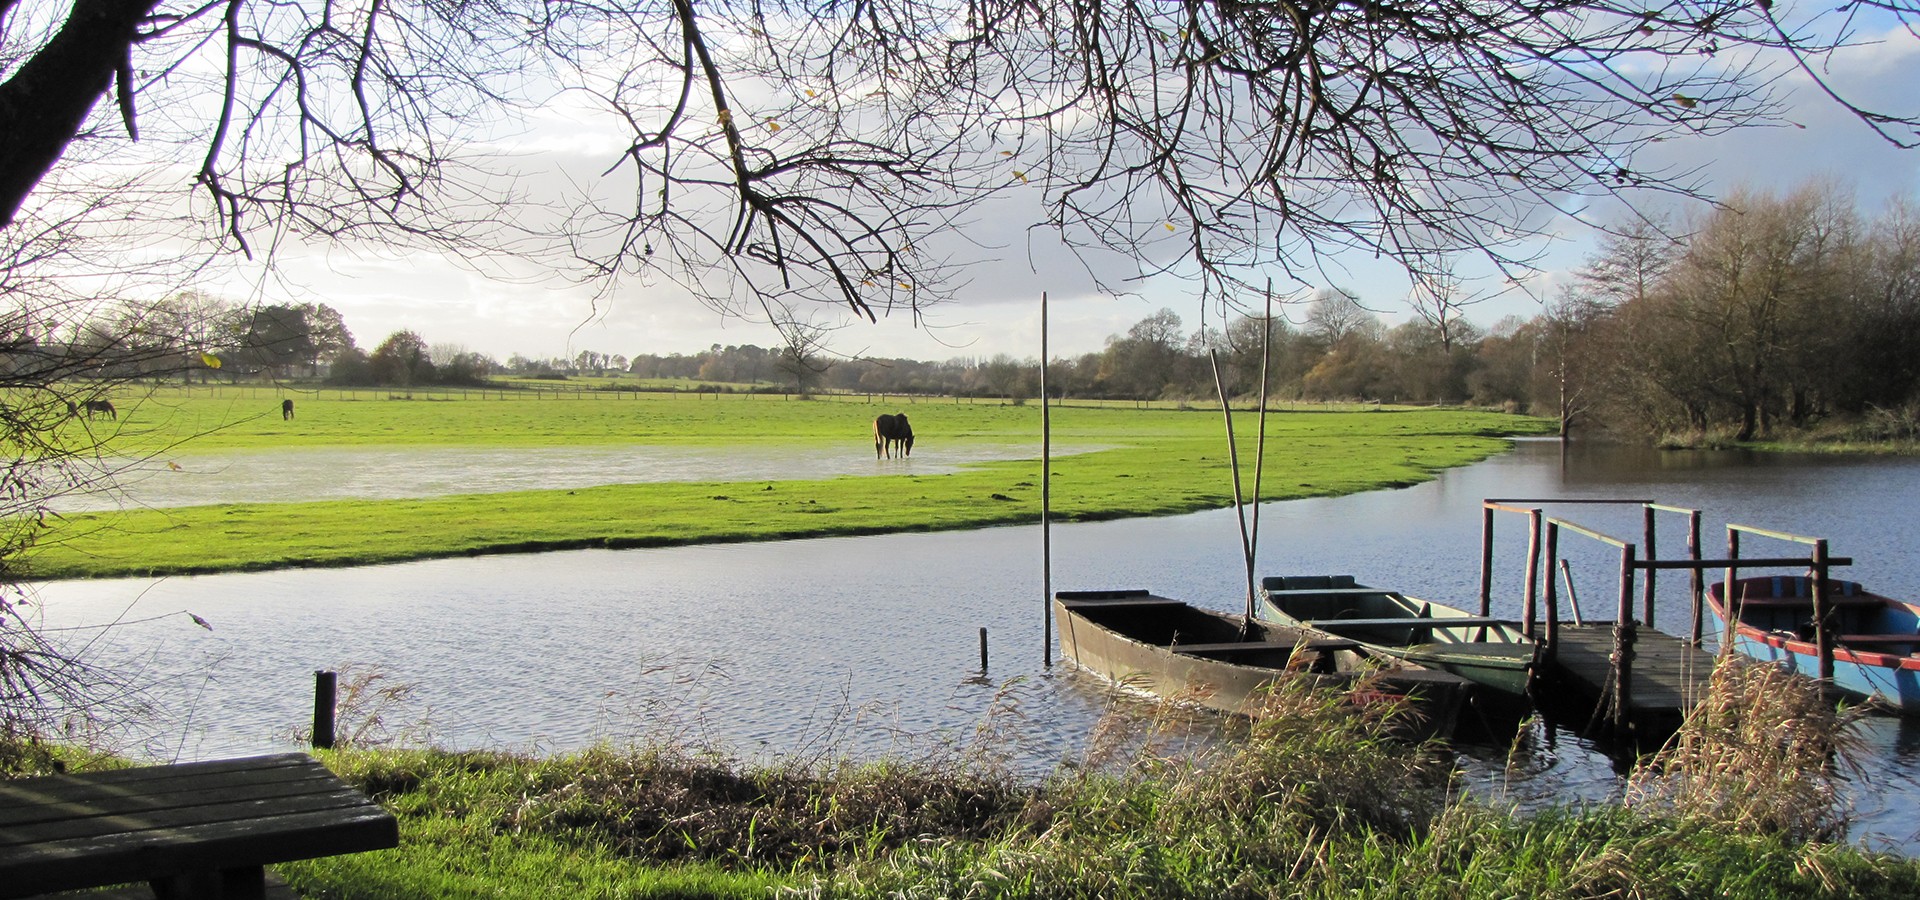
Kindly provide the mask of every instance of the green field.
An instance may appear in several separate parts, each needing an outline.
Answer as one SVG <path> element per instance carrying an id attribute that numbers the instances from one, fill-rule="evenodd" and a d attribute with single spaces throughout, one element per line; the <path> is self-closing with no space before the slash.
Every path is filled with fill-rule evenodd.
<path id="1" fill-rule="evenodd" d="M 851 398 L 804 400 L 774 396 L 593 394 L 549 396 L 510 392 L 299 392 L 257 388 L 167 389 L 115 397 L 121 418 L 74 424 L 106 436 L 110 450 L 164 461 L 174 456 L 313 447 L 567 447 L 645 445 L 679 448 L 754 447 L 872 460 L 870 422 L 881 411 L 910 414 L 921 453 L 968 444 L 1032 444 L 1033 459 L 973 464 L 956 474 L 914 475 L 907 465 L 881 463 L 900 474 L 797 481 L 650 483 L 386 501 L 272 502 L 72 515 L 55 522 L 27 562 L 33 578 L 111 577 L 364 564 L 459 555 L 588 547 L 628 547 L 960 528 L 1036 522 L 1040 512 L 1040 409 L 1035 405 Z M 1057 519 L 1080 520 L 1177 513 L 1229 505 L 1233 495 L 1219 410 L 1069 405 L 1053 410 L 1054 445 L 1105 448 L 1055 459 L 1052 500 Z M 1505 448 L 1501 435 L 1545 432 L 1544 421 L 1483 411 L 1365 409 L 1276 412 L 1269 417 L 1263 496 L 1270 499 L 1331 495 L 1418 483 L 1438 470 L 1479 460 Z M 1257 418 L 1243 412 L 1235 419 L 1249 492 Z M 296 399 L 297 419 L 281 421 L 280 396 Z"/>

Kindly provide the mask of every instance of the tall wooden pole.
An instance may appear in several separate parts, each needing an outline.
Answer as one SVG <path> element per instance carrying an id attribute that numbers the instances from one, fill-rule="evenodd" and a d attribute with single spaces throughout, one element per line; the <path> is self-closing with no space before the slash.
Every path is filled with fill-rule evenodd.
<path id="1" fill-rule="evenodd" d="M 1250 620 L 1255 601 L 1254 566 L 1240 479 L 1236 444 L 1234 436 L 1230 404 L 1218 363 L 1216 352 L 1209 350 L 1209 356 L 1218 394 L 1222 403 L 1232 477 L 1234 507 L 1239 525 L 1245 567 L 1246 589 L 1246 604 Z"/>
<path id="2" fill-rule="evenodd" d="M 1050 537 L 1050 403 L 1047 379 L 1049 364 L 1048 335 L 1048 293 L 1043 292 L 1041 310 L 1041 350 L 1039 390 L 1042 414 L 1042 471 L 1041 476 L 1042 502 L 1043 599 L 1043 666 L 1051 668 L 1052 631 L 1051 611 L 1052 607 Z"/>
<path id="3" fill-rule="evenodd" d="M 1256 448 L 1256 465 L 1253 484 L 1251 537 L 1249 543 L 1249 569 L 1257 565 L 1261 487 L 1264 463 L 1264 448 L 1268 400 L 1272 326 L 1272 299 L 1271 278 L 1266 286 L 1263 326 L 1261 381 L 1259 395 L 1258 437 Z M 1256 614 L 1256 606 L 1253 592 L 1250 588 L 1245 616 L 1251 620 Z"/>

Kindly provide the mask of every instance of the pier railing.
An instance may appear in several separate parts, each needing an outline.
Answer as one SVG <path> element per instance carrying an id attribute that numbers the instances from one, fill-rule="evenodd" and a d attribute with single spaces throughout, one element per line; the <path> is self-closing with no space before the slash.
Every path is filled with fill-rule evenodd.
<path id="1" fill-rule="evenodd" d="M 1661 570 L 1686 570 L 1690 576 L 1690 617 L 1684 644 L 1695 649 L 1702 645 L 1706 569 L 1724 569 L 1729 593 L 1741 569 L 1790 567 L 1805 568 L 1811 576 L 1820 678 L 1830 681 L 1833 674 L 1833 628 L 1828 581 L 1832 567 L 1852 565 L 1851 558 L 1829 556 L 1827 540 L 1729 523 L 1726 559 L 1702 559 L 1700 510 L 1637 499 L 1551 498 L 1527 499 L 1484 499 L 1480 615 L 1490 616 L 1496 512 L 1528 516 L 1528 542 L 1521 631 L 1540 642 L 1542 664 L 1552 665 L 1560 645 L 1559 584 L 1564 581 L 1575 625 L 1585 625 L 1568 562 L 1561 557 L 1559 542 L 1562 529 L 1618 549 L 1620 564 L 1610 663 L 1613 691 L 1605 710 L 1612 725 L 1624 725 L 1631 710 L 1633 661 L 1639 626 L 1655 623 L 1656 581 Z M 1642 544 L 1626 541 L 1563 518 L 1544 515 L 1544 505 L 1642 506 Z M 1688 532 L 1685 558 L 1657 558 L 1658 513 L 1684 516 Z M 1743 534 L 1810 545 L 1807 557 L 1740 557 L 1740 539 Z M 1634 618 L 1633 597 L 1638 586 L 1642 597 L 1640 619 Z M 1638 572 L 1647 573 L 1637 586 Z M 1728 596 L 1729 612 L 1735 598 Z"/>

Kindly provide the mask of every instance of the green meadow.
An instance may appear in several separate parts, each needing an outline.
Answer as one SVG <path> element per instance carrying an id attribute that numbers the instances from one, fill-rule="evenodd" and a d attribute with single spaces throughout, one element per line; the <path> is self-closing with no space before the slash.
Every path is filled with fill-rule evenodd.
<path id="1" fill-rule="evenodd" d="M 879 474 L 826 479 L 646 483 L 376 501 L 260 502 L 69 515 L 52 521 L 28 562 L 31 576 L 42 579 L 176 574 L 382 563 L 433 557 L 591 547 L 615 548 L 966 528 L 1039 521 L 1041 412 L 1037 405 L 848 397 L 805 400 L 764 395 L 487 392 L 412 393 L 224 388 L 160 388 L 149 394 L 115 396 L 121 418 L 74 422 L 114 453 L 154 460 L 300 448 L 575 447 L 655 446 L 696 454 L 771 447 L 796 456 L 831 455 L 874 467 Z M 1051 506 L 1063 521 L 1181 513 L 1231 504 L 1232 482 L 1221 412 L 1215 409 L 1068 404 L 1052 411 L 1053 446 L 1081 451 L 1054 458 Z M 1505 435 L 1545 433 L 1548 422 L 1513 415 L 1457 409 L 1316 408 L 1269 413 L 1261 497 L 1271 499 L 1332 495 L 1419 483 L 1442 469 L 1476 461 L 1505 449 Z M 970 445 L 1030 445 L 1033 458 L 970 464 L 951 474 L 915 474 L 913 464 L 874 460 L 870 421 L 884 411 L 910 415 L 921 460 L 937 450 L 961 453 Z M 1243 410 L 1234 416 L 1244 489 L 1251 495 L 1258 416 Z M 282 396 L 295 399 L 297 418 L 283 422 L 278 408 Z"/>

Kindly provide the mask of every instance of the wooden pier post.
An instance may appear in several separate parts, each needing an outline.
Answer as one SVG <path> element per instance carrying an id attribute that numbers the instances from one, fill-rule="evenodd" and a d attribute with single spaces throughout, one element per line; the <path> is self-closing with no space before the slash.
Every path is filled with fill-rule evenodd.
<path id="1" fill-rule="evenodd" d="M 1547 580 L 1545 605 L 1544 632 L 1542 643 L 1542 659 L 1549 663 L 1555 658 L 1558 647 L 1558 603 L 1557 576 L 1554 568 L 1558 560 L 1559 525 L 1549 521 L 1546 525 L 1545 543 L 1546 555 L 1549 565 L 1546 575 Z M 1531 618 L 1526 623 L 1526 636 L 1534 637 Z"/>
<path id="2" fill-rule="evenodd" d="M 336 736 L 336 722 L 335 717 L 337 694 L 337 672 L 316 669 L 313 721 L 311 744 L 316 749 L 329 749 L 335 746 Z"/>
<path id="3" fill-rule="evenodd" d="M 1490 600 L 1491 596 L 1494 529 L 1494 509 L 1489 505 L 1483 503 L 1482 544 L 1482 555 L 1480 577 L 1480 598 L 1479 615 L 1485 617 L 1490 615 Z"/>
<path id="4" fill-rule="evenodd" d="M 979 627 L 979 642 L 980 670 L 983 675 L 988 671 L 988 631 L 986 627 Z"/>
<path id="5" fill-rule="evenodd" d="M 1737 572 L 1740 547 L 1740 532 L 1729 523 L 1727 533 L 1727 565 L 1724 576 L 1722 603 L 1726 613 L 1721 642 L 1722 648 L 1732 646 L 1739 606 L 1744 598 L 1735 596 Z"/>
<path id="6" fill-rule="evenodd" d="M 1614 633 L 1614 646 L 1610 658 L 1614 671 L 1614 701 L 1612 707 L 1611 724 L 1617 730 L 1623 730 L 1629 726 L 1632 694 L 1632 663 L 1636 624 L 1632 617 L 1633 574 L 1637 548 L 1632 544 L 1623 544 L 1621 551 L 1621 569 L 1617 611 Z"/>
<path id="7" fill-rule="evenodd" d="M 1642 594 L 1642 602 L 1643 614 L 1641 620 L 1650 627 L 1656 627 L 1655 595 L 1657 570 L 1651 568 L 1646 570 Z M 1645 559 L 1650 562 L 1657 558 L 1656 526 L 1656 507 L 1652 504 L 1643 506 L 1644 541 Z"/>
<path id="8" fill-rule="evenodd" d="M 1529 511 L 1529 533 L 1527 563 L 1527 580 L 1523 594 L 1523 619 L 1530 624 L 1535 616 L 1539 578 L 1540 574 L 1542 511 L 1536 508 Z"/>
<path id="9" fill-rule="evenodd" d="M 1697 564 L 1701 562 L 1701 513 L 1698 509 L 1690 511 L 1688 545 L 1689 560 L 1697 565 L 1690 570 L 1691 602 L 1691 617 L 1689 642 L 1691 646 L 1698 647 L 1702 645 L 1704 591 L 1704 572 Z"/>
<path id="10" fill-rule="evenodd" d="M 1829 560 L 1827 540 L 1819 539 L 1813 542 L 1812 567 L 1812 597 L 1818 656 L 1818 673 L 1821 680 L 1830 684 L 1834 676 L 1834 654 L 1835 624 L 1832 620 L 1832 607 L 1828 593 Z"/>

